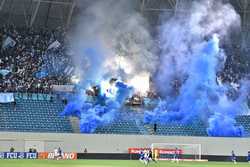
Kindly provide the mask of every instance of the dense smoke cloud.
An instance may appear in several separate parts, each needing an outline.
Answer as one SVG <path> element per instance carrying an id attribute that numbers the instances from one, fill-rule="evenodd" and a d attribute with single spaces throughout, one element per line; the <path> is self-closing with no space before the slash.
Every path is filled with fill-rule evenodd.
<path id="1" fill-rule="evenodd" d="M 82 81 L 91 80 L 94 82 L 102 80 L 104 78 L 116 77 L 128 82 L 136 76 L 145 73 L 153 73 L 156 67 L 157 57 L 154 53 L 154 42 L 149 32 L 146 20 L 141 16 L 139 12 L 135 10 L 136 5 L 136 1 L 130 0 L 107 0 L 103 1 L 99 0 L 88 4 L 88 6 L 79 17 L 77 28 L 73 32 L 73 37 L 71 40 L 72 49 L 75 54 L 75 61 L 77 68 L 77 73 L 81 73 Z"/>
<path id="2" fill-rule="evenodd" d="M 242 127 L 236 126 L 235 116 L 244 113 L 242 105 L 246 99 L 246 94 L 240 90 L 238 99 L 234 100 L 228 97 L 229 87 L 226 85 L 219 85 L 217 82 L 217 74 L 223 69 L 226 56 L 220 47 L 219 43 L 220 39 L 226 38 L 232 29 L 240 27 L 240 18 L 233 8 L 230 4 L 223 4 L 222 2 L 213 0 L 206 0 L 192 2 L 191 8 L 184 13 L 178 14 L 170 20 L 164 22 L 160 29 L 161 64 L 157 75 L 155 78 L 156 84 L 159 89 L 159 93 L 166 98 L 151 112 L 146 112 L 145 117 L 145 122 L 154 122 L 161 123 L 172 122 L 191 123 L 198 118 L 204 120 L 208 127 L 207 132 L 209 136 L 240 136 L 244 135 L 244 131 Z"/>
<path id="3" fill-rule="evenodd" d="M 78 19 L 77 28 L 73 30 L 71 38 L 71 48 L 75 56 L 76 75 L 80 77 L 81 81 L 79 87 L 84 89 L 96 84 L 101 90 L 93 103 L 86 102 L 85 92 L 79 91 L 79 96 L 75 99 L 71 99 L 62 115 L 74 115 L 80 118 L 80 126 L 81 132 L 93 132 L 97 126 L 112 122 L 115 118 L 115 114 L 122 107 L 124 100 L 130 96 L 133 91 L 143 93 L 149 89 L 148 83 L 150 75 L 154 74 L 153 81 L 158 92 L 163 99 L 153 111 L 145 112 L 145 123 L 159 123 L 163 124 L 169 122 L 193 123 L 196 118 L 204 121 L 207 126 L 207 134 L 211 136 L 244 136 L 244 128 L 235 125 L 235 117 L 245 112 L 243 106 L 248 88 L 246 82 L 241 81 L 241 89 L 238 90 L 236 98 L 229 97 L 229 93 L 232 88 L 227 84 L 219 84 L 216 77 L 223 69 L 227 57 L 220 47 L 220 41 L 228 37 L 232 30 L 240 28 L 240 18 L 231 5 L 214 0 L 192 1 L 187 8 L 183 9 L 169 20 L 161 20 L 162 24 L 159 28 L 159 39 L 160 57 L 156 56 L 156 42 L 151 38 L 146 20 L 135 10 L 135 0 L 100 0 L 94 2 L 90 2 Z M 108 80 L 112 78 L 117 78 L 121 80 L 111 84 Z M 128 85 L 122 82 L 126 81 Z"/>
<path id="4" fill-rule="evenodd" d="M 85 1 L 79 1 L 79 6 L 85 8 L 79 17 L 76 28 L 72 30 L 72 36 L 70 36 L 71 46 L 71 50 L 75 56 L 74 59 L 76 70 L 76 75 L 80 76 L 79 91 L 79 95 L 73 99 L 69 99 L 69 103 L 62 114 L 67 116 L 72 115 L 80 118 L 80 128 L 81 132 L 89 133 L 94 131 L 100 125 L 110 123 L 114 120 L 116 113 L 121 108 L 124 103 L 126 98 L 130 97 L 133 91 L 144 93 L 149 89 L 148 83 L 150 74 L 154 72 L 158 60 L 154 54 L 154 44 L 148 29 L 147 23 L 138 11 L 134 10 L 136 5 L 134 0 L 99 0 L 97 1 L 89 1 L 85 7 Z M 94 102 L 89 103 L 85 94 L 81 89 L 91 89 L 95 84 L 100 91 L 94 98 Z M 114 85 L 108 81 L 112 78 L 117 78 L 121 80 Z M 141 78 L 138 83 L 136 78 Z M 121 81 L 125 81 L 128 85 Z"/>
<path id="5" fill-rule="evenodd" d="M 218 34 L 220 38 L 224 37 L 228 34 L 231 29 L 235 27 L 240 28 L 240 16 L 238 15 L 230 4 L 224 4 L 219 1 L 207 0 L 201 1 L 195 1 L 190 4 L 185 4 L 187 8 L 183 9 L 181 13 L 177 13 L 177 15 L 173 17 L 169 20 L 163 20 L 162 23 L 163 23 L 159 29 L 160 31 L 160 48 L 162 53 L 161 56 L 161 65 L 158 74 L 156 78 L 157 87 L 160 87 L 159 91 L 163 96 L 172 93 L 172 81 L 176 79 L 183 81 L 188 73 L 190 73 L 189 66 L 191 61 L 196 58 L 194 52 L 201 47 L 201 43 L 204 42 L 205 38 L 210 38 L 214 33 Z"/>
<path id="6" fill-rule="evenodd" d="M 77 95 L 75 99 L 72 99 L 61 114 L 61 116 L 74 116 L 80 118 L 80 132 L 85 133 L 93 133 L 98 126 L 103 126 L 113 122 L 119 110 L 122 106 L 126 98 L 130 96 L 133 92 L 133 88 L 120 81 L 118 81 L 111 83 L 108 81 L 103 81 L 98 87 L 99 91 L 97 96 L 93 97 L 92 101 L 89 101 L 86 96 Z"/>

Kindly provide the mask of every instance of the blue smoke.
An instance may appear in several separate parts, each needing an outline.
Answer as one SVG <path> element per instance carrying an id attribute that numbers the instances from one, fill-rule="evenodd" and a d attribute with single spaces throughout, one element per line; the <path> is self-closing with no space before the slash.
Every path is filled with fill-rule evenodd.
<path id="1" fill-rule="evenodd" d="M 234 101 L 227 96 L 228 88 L 224 85 L 218 85 L 216 81 L 216 75 L 220 68 L 220 57 L 219 41 L 218 36 L 214 35 L 209 41 L 205 41 L 202 45 L 203 47 L 193 54 L 193 58 L 190 64 L 189 72 L 187 72 L 188 76 L 182 85 L 179 91 L 179 95 L 176 97 L 168 97 L 159 103 L 157 107 L 152 111 L 145 112 L 145 117 L 144 119 L 145 123 L 158 123 L 163 124 L 169 122 L 174 122 L 186 124 L 192 123 L 196 118 L 205 120 L 207 123 L 207 134 L 210 136 L 244 136 L 244 131 L 243 127 L 235 125 L 235 116 L 240 113 L 242 108 L 241 105 L 244 101 L 246 96 L 245 94 L 241 94 L 238 99 Z"/>
<path id="2" fill-rule="evenodd" d="M 214 113 L 214 115 L 210 118 L 208 123 L 209 123 L 210 126 L 207 129 L 207 134 L 210 136 L 219 136 L 236 137 L 240 137 L 244 135 L 244 128 L 241 126 L 235 126 L 236 122 L 234 118 L 227 115 L 223 115 L 220 113 Z"/>
<path id="3" fill-rule="evenodd" d="M 82 79 L 81 82 L 81 86 L 85 87 L 86 86 L 89 84 L 97 84 L 95 83 L 89 83 L 93 81 L 96 82 L 100 82 L 101 78 L 102 80 L 103 72 L 103 63 L 105 59 L 105 51 L 104 53 L 102 46 L 97 42 L 93 42 L 95 43 L 88 44 L 87 46 L 83 45 L 81 51 L 83 51 L 83 58 L 84 60 L 81 58 L 77 61 L 86 61 L 81 63 L 84 63 L 80 65 L 81 67 L 86 69 L 82 69 L 84 73 L 82 77 L 83 78 L 88 78 L 86 79 Z M 90 65 L 94 67 L 87 67 L 90 66 Z M 87 79 L 90 78 L 91 80 L 91 81 Z M 85 65 L 86 67 L 84 67 Z M 87 64 L 89 65 L 86 65 Z"/>
<path id="4" fill-rule="evenodd" d="M 45 70 L 43 70 L 35 73 L 35 77 L 40 79 L 43 78 L 47 77 L 49 75 L 47 71 Z"/>
<path id="5" fill-rule="evenodd" d="M 89 102 L 88 103 L 87 98 L 85 95 L 84 97 L 80 96 L 76 97 L 73 101 L 72 99 L 61 114 L 63 116 L 74 116 L 79 118 L 80 120 L 80 132 L 85 133 L 93 133 L 98 126 L 102 126 L 109 123 L 113 122 L 118 111 L 123 104 L 126 99 L 130 96 L 133 91 L 132 87 L 131 87 L 120 81 L 116 81 L 116 82 L 107 86 L 103 86 L 102 84 L 98 85 L 101 91 L 100 91 L 98 95 L 94 97 L 93 101 Z"/>

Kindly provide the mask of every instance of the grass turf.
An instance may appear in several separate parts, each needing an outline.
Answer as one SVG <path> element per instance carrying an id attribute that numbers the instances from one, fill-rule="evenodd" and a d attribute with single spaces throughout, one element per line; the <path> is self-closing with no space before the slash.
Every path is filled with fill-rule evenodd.
<path id="1" fill-rule="evenodd" d="M 58 161 L 52 160 L 0 160 L 0 167 L 145 167 L 145 165 L 138 161 L 134 161 L 130 160 L 126 161 L 120 160 L 62 160 Z M 157 163 L 153 163 L 153 162 L 148 165 L 150 167 L 236 167 L 234 166 L 241 167 L 249 167 L 250 165 L 249 163 L 237 163 L 236 165 L 232 163 L 228 162 L 181 162 L 178 164 L 170 162 L 162 161 L 161 161 Z"/>

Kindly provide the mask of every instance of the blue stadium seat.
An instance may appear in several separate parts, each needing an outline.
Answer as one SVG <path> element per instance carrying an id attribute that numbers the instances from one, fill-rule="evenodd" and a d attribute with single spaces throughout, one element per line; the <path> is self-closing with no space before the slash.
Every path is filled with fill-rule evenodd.
<path id="1" fill-rule="evenodd" d="M 63 109 L 64 107 L 63 103 L 60 101 L 49 102 L 49 98 L 41 95 L 32 95 L 36 98 L 27 99 L 25 95 L 21 97 L 16 98 L 16 111 L 12 104 L 0 104 L 0 131 L 10 131 L 33 132 L 52 132 L 69 133 L 73 132 L 69 119 L 65 117 L 60 117 L 59 114 Z"/>
<path id="2" fill-rule="evenodd" d="M 25 95 L 20 95 L 16 96 L 16 111 L 12 104 L 0 104 L 0 131 L 9 131 L 32 132 L 38 132 L 71 133 L 73 132 L 69 119 L 65 117 L 60 117 L 59 114 L 64 108 L 64 104 L 60 101 L 55 100 L 52 102 L 49 101 L 50 97 L 49 95 L 46 96 L 42 94 L 37 95 L 32 95 L 33 98 L 28 99 Z M 95 133 L 108 134 L 153 134 L 153 124 L 145 125 L 143 122 L 143 113 L 141 108 L 125 108 L 117 113 L 117 117 L 113 123 L 100 126 L 95 130 Z M 192 124 L 169 123 L 162 125 L 158 125 L 157 128 L 156 135 L 163 135 L 186 136 L 207 136 L 206 130 L 206 126 L 201 120 L 197 119 Z M 245 115 L 243 116 L 238 116 L 236 119 L 237 125 L 242 125 L 244 128 L 247 134 L 250 134 L 250 115 Z"/>

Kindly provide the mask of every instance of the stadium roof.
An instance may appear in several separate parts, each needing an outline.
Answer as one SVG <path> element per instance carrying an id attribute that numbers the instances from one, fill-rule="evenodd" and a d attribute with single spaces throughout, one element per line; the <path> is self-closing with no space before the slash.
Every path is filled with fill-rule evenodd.
<path id="1" fill-rule="evenodd" d="M 75 7 L 75 1 L 73 0 L 1 0 L 0 3 L 0 20 L 2 24 L 9 24 L 14 23 L 15 25 L 24 26 L 32 26 L 34 25 L 40 27 L 38 26 L 56 27 L 60 25 L 65 25 L 69 24 Z"/>
<path id="2" fill-rule="evenodd" d="M 14 23 L 15 25 L 24 26 L 51 27 L 66 26 L 70 25 L 72 17 L 79 11 L 78 8 L 79 3 L 83 4 L 88 2 L 90 0 L 0 0 L 0 20 L 2 24 L 9 24 Z M 180 10 L 182 2 L 189 2 L 195 0 L 134 0 L 139 2 L 140 6 L 137 8 L 150 17 L 150 15 L 157 15 L 161 12 L 174 12 Z M 248 22 L 250 22 L 250 0 L 223 0 L 225 1 L 229 1 L 242 16 L 243 25 L 248 26 Z"/>

